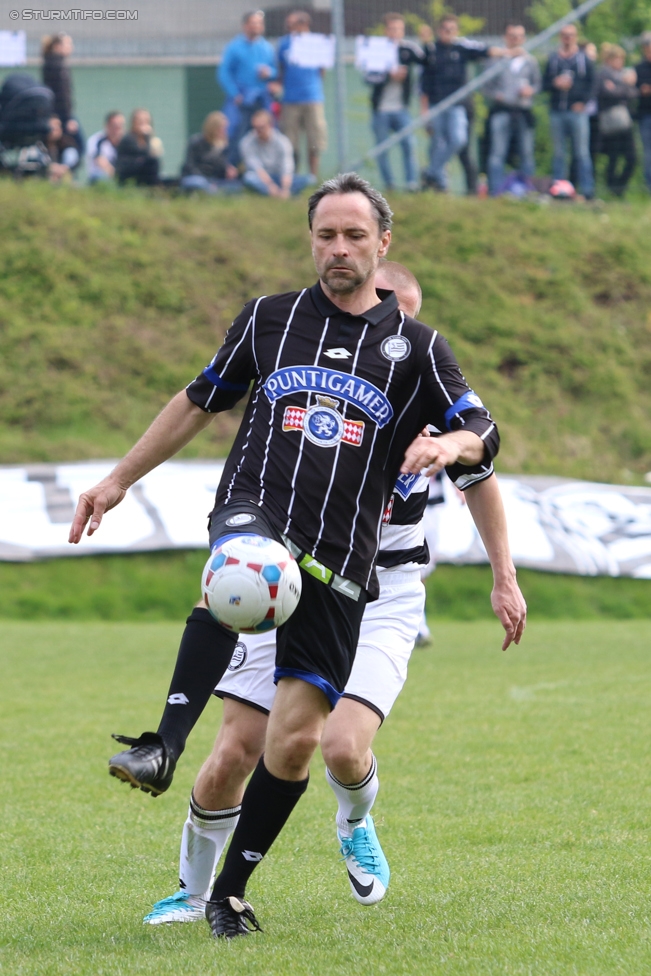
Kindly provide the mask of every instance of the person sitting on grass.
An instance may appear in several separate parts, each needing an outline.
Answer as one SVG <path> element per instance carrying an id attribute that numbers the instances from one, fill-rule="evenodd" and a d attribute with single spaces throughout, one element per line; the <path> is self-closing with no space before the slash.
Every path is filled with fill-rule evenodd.
<path id="1" fill-rule="evenodd" d="M 64 131 L 60 118 L 54 114 L 49 120 L 49 130 L 46 145 L 51 160 L 48 170 L 48 177 L 51 182 L 56 183 L 70 180 L 72 173 L 79 165 L 83 148 L 81 143 L 78 129 L 71 133 Z"/>
<path id="2" fill-rule="evenodd" d="M 112 111 L 106 116 L 104 128 L 89 137 L 86 147 L 86 168 L 89 184 L 111 180 L 115 174 L 115 164 L 117 156 L 117 149 L 124 136 L 125 128 L 125 117 L 120 111 Z"/>
<path id="3" fill-rule="evenodd" d="M 252 129 L 240 142 L 240 150 L 245 168 L 243 182 L 250 189 L 261 194 L 286 199 L 299 193 L 309 185 L 315 183 L 315 177 L 310 174 L 296 176 L 293 148 L 289 139 L 274 128 L 272 116 L 268 111 L 262 110 L 255 113 L 251 121 Z"/>
<path id="4" fill-rule="evenodd" d="M 138 185 L 155 185 L 159 183 L 159 170 L 160 160 L 163 154 L 163 145 L 160 139 L 153 135 L 152 119 L 148 109 L 135 109 L 131 115 L 130 130 L 123 138 L 118 147 L 115 170 L 121 185 L 132 179 Z"/>
<path id="5" fill-rule="evenodd" d="M 181 188 L 188 190 L 196 190 L 212 194 L 240 192 L 242 188 L 237 168 L 229 162 L 228 120 L 225 114 L 217 110 L 208 114 L 203 123 L 202 132 L 191 136 L 187 146 L 186 157 L 181 174 Z"/>

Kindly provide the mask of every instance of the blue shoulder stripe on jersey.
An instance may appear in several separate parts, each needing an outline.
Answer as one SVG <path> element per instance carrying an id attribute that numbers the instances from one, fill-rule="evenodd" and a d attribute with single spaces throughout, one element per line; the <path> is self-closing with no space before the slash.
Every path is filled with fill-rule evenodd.
<path id="1" fill-rule="evenodd" d="M 447 428 L 451 430 L 451 421 L 454 416 L 466 410 L 481 408 L 485 408 L 479 396 L 474 391 L 470 390 L 465 393 L 447 409 L 444 416 Z"/>
<path id="2" fill-rule="evenodd" d="M 274 671 L 274 683 L 277 684 L 280 679 L 284 677 L 293 677 L 311 684 L 320 689 L 327 697 L 333 710 L 342 695 L 328 681 L 319 675 L 298 669 L 287 667 L 276 667 Z"/>
<path id="3" fill-rule="evenodd" d="M 216 387 L 229 391 L 245 391 L 249 389 L 249 384 L 234 384 L 224 380 L 221 378 L 212 365 L 210 365 L 203 370 L 203 375 Z"/>

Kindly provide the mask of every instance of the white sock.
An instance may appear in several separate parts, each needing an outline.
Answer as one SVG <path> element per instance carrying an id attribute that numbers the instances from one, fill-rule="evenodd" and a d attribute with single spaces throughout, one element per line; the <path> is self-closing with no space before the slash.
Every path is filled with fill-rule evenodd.
<path id="1" fill-rule="evenodd" d="M 351 836 L 355 827 L 359 826 L 370 811 L 375 801 L 379 787 L 379 780 L 377 774 L 377 763 L 374 755 L 369 772 L 359 784 L 342 784 L 326 767 L 326 778 L 338 801 L 338 809 L 336 817 L 336 822 L 340 833 L 345 836 Z"/>
<path id="2" fill-rule="evenodd" d="M 180 853 L 179 882 L 181 890 L 191 896 L 196 896 L 208 899 L 213 882 L 216 866 L 230 836 L 238 822 L 241 806 L 217 811 L 206 810 L 198 805 L 192 793 L 187 819 L 183 828 Z"/>

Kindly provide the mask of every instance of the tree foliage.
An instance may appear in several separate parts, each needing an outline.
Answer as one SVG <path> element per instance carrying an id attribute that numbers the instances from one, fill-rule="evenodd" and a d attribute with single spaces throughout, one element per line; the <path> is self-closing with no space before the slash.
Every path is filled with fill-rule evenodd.
<path id="1" fill-rule="evenodd" d="M 636 39 L 646 30 L 651 30 L 651 3 L 647 0 L 606 0 L 581 20 L 580 29 L 584 38 L 598 45 L 605 42 L 625 42 L 625 47 L 634 48 Z M 579 6 L 579 0 L 536 0 L 526 12 L 540 31 L 547 27 Z"/>

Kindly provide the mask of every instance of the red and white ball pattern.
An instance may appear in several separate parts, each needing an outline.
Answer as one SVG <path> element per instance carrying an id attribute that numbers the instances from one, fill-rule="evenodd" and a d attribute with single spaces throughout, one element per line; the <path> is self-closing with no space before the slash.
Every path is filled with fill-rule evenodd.
<path id="1" fill-rule="evenodd" d="M 255 535 L 244 535 L 229 539 L 214 549 L 205 566 L 202 578 L 202 591 L 210 612 L 223 627 L 236 633 L 259 633 L 278 627 L 289 618 L 297 606 L 301 592 L 300 570 L 294 558 L 283 545 L 268 538 Z"/>

